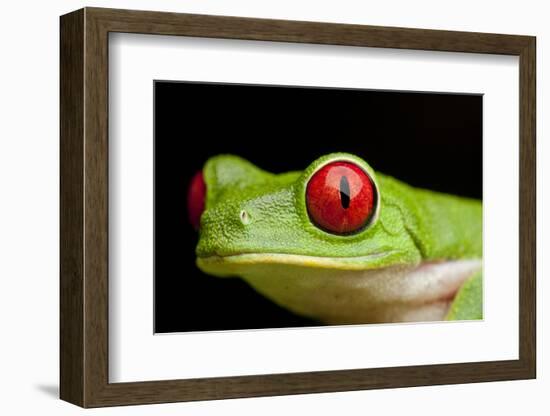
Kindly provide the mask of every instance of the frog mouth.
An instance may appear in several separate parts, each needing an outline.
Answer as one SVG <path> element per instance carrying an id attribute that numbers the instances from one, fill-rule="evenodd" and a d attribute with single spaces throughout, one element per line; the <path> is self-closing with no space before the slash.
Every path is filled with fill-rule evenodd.
<path id="1" fill-rule="evenodd" d="M 344 257 L 327 257 L 303 255 L 279 253 L 246 253 L 226 255 L 211 255 L 197 258 L 197 265 L 202 269 L 208 272 L 213 272 L 218 275 L 227 275 L 227 273 L 216 273 L 216 271 L 227 270 L 249 266 L 266 265 L 273 265 L 292 266 L 321 269 L 354 270 L 364 270 L 379 267 L 380 263 L 388 261 L 393 257 L 399 254 L 396 250 L 391 251 L 377 252 L 362 256 Z"/>

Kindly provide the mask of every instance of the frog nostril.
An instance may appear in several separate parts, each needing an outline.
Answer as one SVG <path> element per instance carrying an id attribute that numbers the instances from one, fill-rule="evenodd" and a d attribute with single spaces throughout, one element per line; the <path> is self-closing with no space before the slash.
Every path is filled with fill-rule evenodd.
<path id="1" fill-rule="evenodd" d="M 250 221 L 250 217 L 248 213 L 244 210 L 243 209 L 240 213 L 240 218 L 241 222 L 245 225 L 249 223 Z"/>

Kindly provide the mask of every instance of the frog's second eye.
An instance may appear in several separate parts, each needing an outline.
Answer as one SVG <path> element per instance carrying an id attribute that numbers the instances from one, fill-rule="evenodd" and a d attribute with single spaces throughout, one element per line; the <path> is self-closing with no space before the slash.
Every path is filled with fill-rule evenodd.
<path id="1" fill-rule="evenodd" d="M 374 213 L 377 196 L 374 184 L 366 172 L 354 163 L 345 161 L 337 161 L 325 165 L 312 176 L 307 185 L 306 194 L 307 211 L 312 221 L 319 227 L 329 232 L 339 234 L 349 234 L 359 231 L 368 224 Z"/>
<path id="2" fill-rule="evenodd" d="M 206 186 L 202 171 L 198 171 L 193 177 L 189 185 L 187 196 L 187 204 L 189 221 L 194 228 L 198 231 L 200 224 L 200 218 L 204 210 L 206 194 Z"/>

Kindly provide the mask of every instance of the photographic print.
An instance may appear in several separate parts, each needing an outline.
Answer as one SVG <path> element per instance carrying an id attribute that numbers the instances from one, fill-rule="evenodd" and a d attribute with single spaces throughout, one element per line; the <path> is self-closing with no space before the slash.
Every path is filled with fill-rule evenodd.
<path id="1" fill-rule="evenodd" d="M 389 323 L 482 319 L 482 95 L 172 81 L 154 81 L 154 290 L 155 333 Z"/>
<path id="2" fill-rule="evenodd" d="M 84 7 L 60 17 L 60 399 L 86 408 L 96 407 L 529 379 L 536 378 L 536 37 L 528 36 L 142 11 Z"/>

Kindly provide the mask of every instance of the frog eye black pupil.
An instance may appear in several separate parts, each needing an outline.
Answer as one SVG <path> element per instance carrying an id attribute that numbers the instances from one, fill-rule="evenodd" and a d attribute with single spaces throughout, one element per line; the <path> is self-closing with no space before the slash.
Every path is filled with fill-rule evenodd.
<path id="1" fill-rule="evenodd" d="M 346 209 L 349 207 L 350 203 L 350 188 L 347 176 L 342 176 L 340 180 L 340 187 L 339 187 L 341 203 L 343 208 Z"/>

